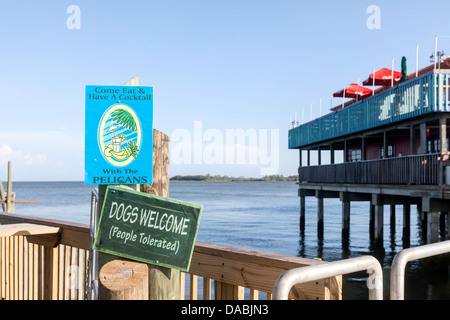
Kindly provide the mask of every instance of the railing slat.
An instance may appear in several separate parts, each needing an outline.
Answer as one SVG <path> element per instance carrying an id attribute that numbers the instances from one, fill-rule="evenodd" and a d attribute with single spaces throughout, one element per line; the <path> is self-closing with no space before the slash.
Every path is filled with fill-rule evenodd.
<path id="1" fill-rule="evenodd" d="M 85 299 L 90 296 L 86 294 L 87 274 L 89 251 L 85 249 L 85 244 L 89 242 L 89 227 L 74 226 L 70 223 L 50 221 L 45 219 L 9 214 L 0 214 L 0 224 L 28 222 L 61 227 L 61 233 L 65 235 L 57 247 L 52 248 L 28 242 L 25 236 L 11 236 L 0 239 L 0 299 L 18 299 L 41 300 L 45 298 L 60 299 Z M 198 276 L 203 278 L 203 299 L 224 299 L 232 297 L 236 299 L 243 299 L 249 297 L 244 293 L 248 292 L 251 299 L 259 299 L 259 291 L 267 292 L 270 300 L 272 287 L 276 280 L 284 271 L 297 267 L 322 263 L 314 260 L 246 249 L 197 242 L 195 246 L 189 273 L 181 273 L 181 281 L 182 299 L 186 293 L 184 279 L 189 274 L 190 280 L 189 295 L 191 299 L 198 299 Z M 313 299 L 327 299 L 328 290 L 336 290 L 334 297 L 341 298 L 340 288 L 334 289 L 321 282 L 308 285 L 295 289 L 301 291 L 300 298 Z M 80 239 L 71 239 L 75 237 Z"/>
<path id="2" fill-rule="evenodd" d="M 420 155 L 399 157 L 375 160 L 369 160 L 337 164 L 309 166 L 310 167 L 299 167 L 299 182 L 322 183 L 382 184 L 401 184 L 405 185 L 409 184 L 424 185 L 438 185 L 440 168 L 438 160 L 438 154 L 428 154 L 426 155 Z"/>
<path id="3" fill-rule="evenodd" d="M 197 300 L 198 298 L 198 276 L 193 274 L 191 274 L 190 277 L 190 300 Z"/>

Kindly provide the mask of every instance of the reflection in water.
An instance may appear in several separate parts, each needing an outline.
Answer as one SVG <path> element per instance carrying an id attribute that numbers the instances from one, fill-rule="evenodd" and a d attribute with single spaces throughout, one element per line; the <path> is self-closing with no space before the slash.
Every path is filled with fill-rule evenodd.
<path id="1" fill-rule="evenodd" d="M 369 240 L 368 249 L 359 251 L 351 247 L 351 230 L 341 230 L 341 255 L 338 259 L 347 259 L 353 256 L 369 254 L 375 257 L 383 267 L 384 289 L 384 299 L 390 299 L 390 268 L 395 257 L 400 251 L 411 247 L 411 229 L 417 234 L 415 246 L 426 244 L 426 223 L 419 211 L 413 219 L 416 223 L 415 228 L 406 228 L 396 222 L 394 213 L 388 223 L 383 226 L 389 230 L 389 237 L 383 242 L 375 241 L 373 237 L 374 226 L 370 218 L 367 233 Z M 446 300 L 450 298 L 450 253 L 433 257 L 413 261 L 407 264 L 405 274 L 405 300 L 415 299 Z M 343 300 L 351 300 L 368 299 L 368 290 L 366 285 L 367 275 L 364 271 L 353 274 L 343 275 Z M 326 238 L 328 233 L 324 231 L 324 223 L 317 224 L 317 257 L 325 261 L 336 261 L 326 251 Z M 300 227 L 298 256 L 305 257 L 311 244 L 306 241 L 307 227 L 305 220 L 300 220 Z M 448 223 L 445 219 L 445 214 L 440 215 L 440 241 L 447 240 L 447 227 Z"/>

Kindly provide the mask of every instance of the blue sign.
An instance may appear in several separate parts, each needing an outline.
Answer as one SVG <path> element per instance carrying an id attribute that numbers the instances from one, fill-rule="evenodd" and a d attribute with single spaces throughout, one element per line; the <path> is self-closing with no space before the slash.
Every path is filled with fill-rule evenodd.
<path id="1" fill-rule="evenodd" d="M 120 184 L 152 184 L 153 164 L 153 87 L 141 86 L 86 86 L 85 109 L 85 184 L 109 185 Z"/>

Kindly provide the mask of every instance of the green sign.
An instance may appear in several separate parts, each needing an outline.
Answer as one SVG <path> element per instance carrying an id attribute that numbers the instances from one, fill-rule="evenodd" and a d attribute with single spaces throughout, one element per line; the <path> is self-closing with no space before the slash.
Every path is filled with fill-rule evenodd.
<path id="1" fill-rule="evenodd" d="M 200 218 L 202 210 L 202 206 L 116 187 L 108 186 L 105 197 L 93 249 L 107 253 L 143 262 L 181 270 L 188 272 L 196 237 Z"/>

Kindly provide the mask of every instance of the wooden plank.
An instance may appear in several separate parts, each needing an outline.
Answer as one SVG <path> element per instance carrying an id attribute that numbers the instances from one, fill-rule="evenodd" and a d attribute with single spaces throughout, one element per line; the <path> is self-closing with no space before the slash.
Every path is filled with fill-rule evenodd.
<path id="1" fill-rule="evenodd" d="M 74 223 L 60 220 L 41 218 L 15 214 L 5 213 L 0 213 L 0 223 L 5 224 L 9 224 L 26 223 L 37 224 L 47 226 L 56 227 L 60 228 L 60 243 L 65 245 L 69 245 L 86 250 L 89 250 L 90 236 L 90 228 L 88 224 Z"/>
<path id="2" fill-rule="evenodd" d="M 236 287 L 244 287 L 266 292 L 271 292 L 275 283 L 278 278 L 284 271 L 298 267 L 317 264 L 325 262 L 269 253 L 253 250 L 216 245 L 197 243 L 191 263 L 190 273 L 201 275 L 222 282 L 221 296 L 240 296 L 240 289 Z M 313 300 L 326 298 L 325 291 L 325 287 L 336 281 L 336 277 L 332 277 L 327 283 L 325 280 L 314 281 L 298 285 L 293 291 L 296 297 L 300 298 Z M 237 286 L 232 288 L 227 285 Z"/>
<path id="3" fill-rule="evenodd" d="M 179 296 L 180 294 L 180 300 L 185 300 L 185 283 L 186 273 L 182 272 L 180 272 L 180 291 Z"/>
<path id="4" fill-rule="evenodd" d="M 76 294 L 76 273 L 75 275 L 76 270 L 77 262 L 76 264 L 77 255 L 76 248 L 72 247 L 71 250 L 71 261 L 68 272 L 67 276 L 69 277 L 68 281 L 70 286 L 70 298 L 71 300 L 75 300 Z"/>
<path id="5" fill-rule="evenodd" d="M 37 300 L 43 300 L 44 296 L 43 295 L 43 282 L 44 278 L 43 259 L 43 253 L 42 246 L 37 245 L 36 249 L 37 255 L 37 282 L 36 286 L 37 292 Z"/>
<path id="6" fill-rule="evenodd" d="M 0 300 L 4 300 L 5 298 L 5 278 L 6 276 L 5 271 L 5 264 L 6 260 L 5 251 L 5 246 L 6 238 L 0 238 L 0 287 Z"/>
<path id="7" fill-rule="evenodd" d="M 11 202 L 13 198 L 12 197 L 12 189 L 11 170 L 11 163 L 12 162 L 8 161 L 8 172 L 7 191 L 6 197 L 7 205 L 7 209 L 6 211 L 10 213 L 14 212 L 14 206 L 12 202 Z"/>
<path id="8" fill-rule="evenodd" d="M 23 290 L 24 294 L 23 298 L 24 300 L 28 300 L 28 278 L 29 260 L 29 252 L 28 250 L 29 244 L 26 237 L 23 237 Z"/>
<path id="9" fill-rule="evenodd" d="M 250 289 L 250 300 L 259 300 L 259 292 L 258 290 Z"/>
<path id="10" fill-rule="evenodd" d="M 193 274 L 191 274 L 190 277 L 190 300 L 197 300 L 198 298 L 198 276 Z"/>
<path id="11" fill-rule="evenodd" d="M 24 298 L 23 285 L 23 277 L 24 265 L 23 256 L 24 252 L 23 247 L 24 246 L 23 241 L 24 237 L 17 237 L 18 239 L 18 269 L 19 267 L 18 274 L 18 299 L 21 300 L 25 299 Z"/>
<path id="12" fill-rule="evenodd" d="M 44 255 L 43 260 L 44 264 L 43 269 L 43 299 L 46 300 L 52 300 L 53 296 L 53 284 L 54 278 L 53 261 L 54 263 L 53 248 L 51 247 L 44 247 Z"/>
<path id="13" fill-rule="evenodd" d="M 64 283 L 64 300 L 69 300 L 70 298 L 70 293 L 69 286 L 70 288 L 68 281 L 67 276 L 70 264 L 70 252 L 71 254 L 70 246 L 65 246 L 64 259 L 64 267 L 62 275 Z"/>
<path id="14" fill-rule="evenodd" d="M 222 282 L 221 289 L 221 300 L 243 300 L 244 298 L 245 290 L 244 292 L 244 287 L 236 285 L 231 284 L 227 282 Z"/>
<path id="15" fill-rule="evenodd" d="M 211 279 L 204 277 L 203 280 L 203 300 L 211 300 Z"/>
<path id="16" fill-rule="evenodd" d="M 12 238 L 8 237 L 4 240 L 6 240 L 5 245 L 5 275 L 6 273 L 5 280 L 5 299 L 8 300 L 10 299 L 10 293 L 11 275 L 12 275 L 10 262 L 11 256 L 11 250 L 10 241 L 11 239 Z"/>
<path id="17" fill-rule="evenodd" d="M 20 223 L 18 224 L 0 225 L 0 237 L 6 237 L 22 235 L 36 235 L 51 234 L 55 234 L 60 231 L 60 227 L 51 227 L 43 225 L 32 224 L 26 223 Z"/>
<path id="18" fill-rule="evenodd" d="M 52 263 L 51 267 L 52 271 L 51 270 L 52 276 L 51 297 L 52 300 L 57 300 L 58 298 L 58 290 L 60 279 L 60 275 L 58 271 L 59 258 L 59 249 L 58 247 L 54 247 L 50 250 L 52 250 Z"/>
<path id="19" fill-rule="evenodd" d="M 4 212 L 8 211 L 7 210 L 6 199 L 4 191 L 3 183 L 2 182 L 0 178 L 0 200 L 2 204 L 3 213 Z"/>

